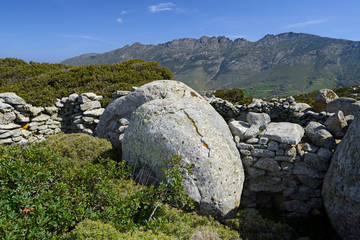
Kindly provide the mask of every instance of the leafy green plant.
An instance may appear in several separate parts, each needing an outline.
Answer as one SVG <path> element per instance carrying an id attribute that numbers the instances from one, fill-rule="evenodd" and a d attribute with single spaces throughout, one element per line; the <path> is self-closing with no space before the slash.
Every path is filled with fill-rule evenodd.
<path id="1" fill-rule="evenodd" d="M 243 91 L 239 88 L 231 88 L 233 89 L 217 90 L 214 93 L 214 94 L 216 97 L 221 98 L 225 100 L 229 101 L 233 103 L 237 103 L 242 101 L 243 100 L 245 95 Z"/>

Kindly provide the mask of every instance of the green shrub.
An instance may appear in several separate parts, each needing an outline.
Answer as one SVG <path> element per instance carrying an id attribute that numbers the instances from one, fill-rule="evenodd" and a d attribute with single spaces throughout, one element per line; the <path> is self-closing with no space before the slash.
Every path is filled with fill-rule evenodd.
<path id="1" fill-rule="evenodd" d="M 167 68 L 161 67 L 159 63 L 151 61 L 146 62 L 138 59 L 134 59 L 115 64 L 76 66 L 77 67 L 60 64 L 37 63 L 31 62 L 28 64 L 22 60 L 7 58 L 5 59 L 0 59 L 0 92 L 14 92 L 24 99 L 26 102 L 36 106 L 49 106 L 55 103 L 57 98 L 67 97 L 74 92 L 80 93 L 89 92 L 93 92 L 104 97 L 101 105 L 105 106 L 111 101 L 113 92 L 117 90 L 131 90 L 132 86 L 139 86 L 155 80 L 168 79 L 172 79 L 174 76 Z"/>
<path id="2" fill-rule="evenodd" d="M 124 239 L 121 233 L 115 229 L 112 225 L 104 223 L 99 220 L 97 221 L 93 221 L 89 219 L 85 219 L 85 220 L 76 225 L 75 229 L 69 233 L 63 235 L 61 239 L 65 239 L 94 240 L 102 239 L 107 240 L 111 240 Z"/>
<path id="3" fill-rule="evenodd" d="M 220 90 L 216 90 L 214 93 L 215 96 L 231 102 L 233 103 L 237 103 L 241 102 L 244 98 L 244 92 L 239 88 L 231 88 L 233 89 Z"/>
<path id="4" fill-rule="evenodd" d="M 120 157 L 117 151 L 112 146 L 110 142 L 105 139 L 90 136 L 90 135 L 82 133 L 78 133 L 68 134 L 61 133 L 49 136 L 44 143 L 49 146 L 60 154 L 61 158 L 62 158 L 71 162 L 75 165 L 80 167 L 85 164 L 96 162 L 99 158 L 110 158 L 116 161 L 118 161 Z"/>

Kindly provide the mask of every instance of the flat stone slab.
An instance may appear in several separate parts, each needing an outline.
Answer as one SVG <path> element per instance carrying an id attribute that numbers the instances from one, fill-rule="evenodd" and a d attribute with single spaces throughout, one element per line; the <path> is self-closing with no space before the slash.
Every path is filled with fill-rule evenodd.
<path id="1" fill-rule="evenodd" d="M 304 129 L 299 125 L 294 123 L 282 122 L 277 123 L 275 122 L 271 122 L 267 127 L 260 135 L 268 138 L 272 140 L 278 141 L 282 143 L 296 145 L 300 142 L 301 139 L 304 135 Z"/>

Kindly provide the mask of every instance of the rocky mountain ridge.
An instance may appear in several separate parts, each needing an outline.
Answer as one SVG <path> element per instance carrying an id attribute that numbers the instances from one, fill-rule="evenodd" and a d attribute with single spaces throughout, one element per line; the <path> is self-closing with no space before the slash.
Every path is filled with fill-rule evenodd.
<path id="1" fill-rule="evenodd" d="M 307 34 L 290 32 L 277 35 L 267 35 L 254 43 L 242 38 L 234 40 L 224 37 L 208 37 L 204 36 L 199 39 L 188 38 L 178 39 L 163 44 L 153 45 L 144 45 L 140 43 L 136 43 L 102 54 L 86 54 L 63 61 L 64 64 L 76 65 L 99 64 L 120 62 L 133 58 L 155 61 L 159 61 L 161 65 L 170 69 L 175 74 L 175 79 L 183 82 L 197 90 L 220 89 L 235 87 L 240 87 L 249 95 L 260 97 L 267 97 L 289 95 L 325 88 L 332 88 L 344 86 L 356 85 L 360 76 L 360 67 L 357 63 L 360 59 L 360 42 L 328 38 Z"/>

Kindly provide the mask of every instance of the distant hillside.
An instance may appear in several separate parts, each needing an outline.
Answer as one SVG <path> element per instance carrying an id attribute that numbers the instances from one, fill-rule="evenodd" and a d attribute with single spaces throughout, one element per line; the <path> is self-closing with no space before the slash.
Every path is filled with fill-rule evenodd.
<path id="1" fill-rule="evenodd" d="M 78 94 L 86 92 L 92 92 L 104 96 L 103 103 L 104 107 L 111 99 L 112 93 L 117 90 L 131 90 L 132 86 L 140 86 L 154 80 L 163 79 L 172 79 L 173 75 L 168 69 L 163 67 L 157 62 L 146 62 L 142 60 L 136 59 L 129 60 L 118 64 L 94 65 L 80 66 L 68 66 L 61 64 L 37 63 L 33 62 L 27 63 L 23 60 L 10 58 L 0 59 L 0 92 L 14 92 L 23 98 L 26 102 L 36 106 L 49 106 L 55 103 L 57 98 L 65 97 L 72 93 L 77 92 Z"/>
<path id="2" fill-rule="evenodd" d="M 225 37 L 203 37 L 199 39 L 184 38 L 157 45 L 145 45 L 138 43 L 109 52 L 101 54 L 87 54 L 65 60 L 62 64 L 77 65 L 115 63 L 134 58 L 159 61 L 161 65 L 170 69 L 174 74 L 176 80 L 180 80 L 197 90 L 212 89 L 222 89 L 234 87 L 241 87 L 247 95 L 252 95 L 258 97 L 269 97 L 285 95 L 291 95 L 316 90 L 322 88 L 333 88 L 358 84 L 360 79 L 360 42 L 327 38 L 308 34 L 285 33 L 277 35 L 268 35 L 256 42 L 251 42 L 244 39 L 237 39 L 233 41 Z"/>

